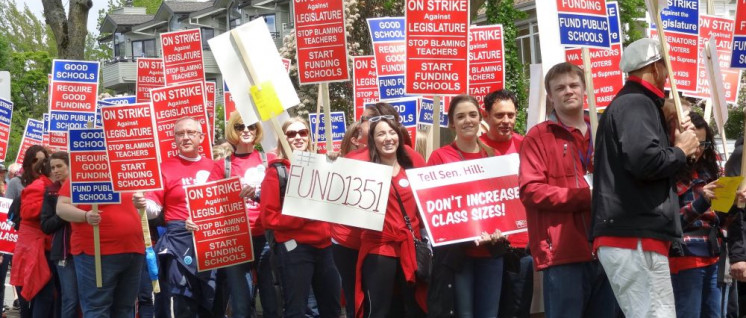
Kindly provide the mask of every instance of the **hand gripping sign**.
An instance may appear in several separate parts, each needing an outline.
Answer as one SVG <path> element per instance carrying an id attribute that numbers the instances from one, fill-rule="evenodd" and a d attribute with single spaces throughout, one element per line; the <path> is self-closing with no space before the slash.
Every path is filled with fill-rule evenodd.
<path id="1" fill-rule="evenodd" d="M 523 232 L 527 230 L 525 210 L 519 198 L 518 173 L 519 163 L 518 154 L 506 155 L 458 162 L 422 168 L 405 170 L 415 195 L 420 213 L 434 246 L 438 246 L 473 240 L 479 238 L 482 232 L 493 233 L 497 228 L 504 234 Z"/>

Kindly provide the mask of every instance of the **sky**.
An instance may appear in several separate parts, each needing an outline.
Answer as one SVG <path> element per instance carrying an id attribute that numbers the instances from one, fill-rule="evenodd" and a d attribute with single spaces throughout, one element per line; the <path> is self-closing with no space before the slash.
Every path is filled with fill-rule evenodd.
<path id="1" fill-rule="evenodd" d="M 96 30 L 97 19 L 98 15 L 98 11 L 105 8 L 107 4 L 107 0 L 92 0 L 93 4 L 93 8 L 89 11 L 88 24 L 88 30 L 98 35 L 98 30 Z M 22 11 L 25 3 L 33 13 L 37 15 L 41 21 L 44 21 L 43 12 L 43 6 L 41 0 L 14 0 L 16 5 Z M 67 5 L 69 2 L 69 0 L 62 0 L 63 4 Z"/>

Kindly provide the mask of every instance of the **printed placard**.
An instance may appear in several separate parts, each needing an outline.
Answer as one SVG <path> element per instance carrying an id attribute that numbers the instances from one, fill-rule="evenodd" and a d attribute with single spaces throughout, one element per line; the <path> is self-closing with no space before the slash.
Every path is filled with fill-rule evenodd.
<path id="1" fill-rule="evenodd" d="M 732 54 L 730 67 L 741 69 L 746 68 L 746 1 L 736 1 L 736 8 L 735 25 L 732 34 Z"/>
<path id="2" fill-rule="evenodd" d="M 246 207 L 240 194 L 242 187 L 238 176 L 213 182 L 209 182 L 199 185 L 185 186 L 187 204 L 192 220 L 199 228 L 193 235 L 198 271 L 205 271 L 253 261 L 254 257 L 251 236 L 250 222 L 246 211 Z"/>
<path id="3" fill-rule="evenodd" d="M 230 115 L 233 111 L 236 111 L 236 105 L 231 93 L 226 83 L 224 82 L 224 86 L 223 100 L 224 104 L 224 125 L 227 125 Z M 227 131 L 227 127 L 224 127 L 224 131 Z"/>
<path id="4" fill-rule="evenodd" d="M 741 71 L 739 70 L 730 68 L 731 63 L 732 37 L 732 33 L 735 27 L 735 21 L 732 19 L 706 15 L 702 14 L 700 17 L 700 33 L 698 51 L 698 85 L 697 92 L 693 93 L 686 93 L 685 95 L 697 98 L 711 98 L 711 88 L 705 68 L 706 57 L 702 54 L 707 41 L 712 37 L 715 39 L 716 47 L 724 91 L 723 92 L 726 103 L 736 104 L 738 99 Z"/>
<path id="5" fill-rule="evenodd" d="M 376 62 L 374 56 L 353 56 L 353 73 L 354 83 L 353 87 L 354 103 L 354 115 L 355 121 L 359 121 L 364 111 L 364 105 L 374 103 L 379 100 L 379 89 L 377 82 Z"/>
<path id="6" fill-rule="evenodd" d="M 45 146 L 49 146 L 49 113 L 44 113 L 42 122 L 43 122 L 43 128 L 42 145 Z"/>
<path id="7" fill-rule="evenodd" d="M 210 141 L 212 145 L 215 134 L 216 96 L 216 83 L 214 82 L 208 81 L 204 83 L 206 95 L 205 98 L 206 106 L 206 110 L 209 121 Z"/>
<path id="8" fill-rule="evenodd" d="M 345 28 L 345 18 L 343 0 L 316 0 L 312 1 L 292 1 L 294 15 L 297 51 L 297 61 L 299 84 L 310 84 L 328 82 L 347 81 L 349 77 L 348 73 Z"/>
<path id="9" fill-rule="evenodd" d="M 25 154 L 29 148 L 33 145 L 41 145 L 43 141 L 43 122 L 35 119 L 28 118 L 26 124 L 21 142 L 16 158 L 15 163 L 22 164 L 23 159 Z"/>
<path id="10" fill-rule="evenodd" d="M 95 120 L 96 103 L 98 91 L 99 62 L 63 60 L 54 59 L 52 67 L 52 81 L 50 109 L 50 124 L 49 131 L 65 132 L 69 129 L 86 127 L 87 123 Z"/>
<path id="11" fill-rule="evenodd" d="M 152 106 L 150 103 L 139 103 L 135 104 L 107 106 L 102 109 L 102 113 L 106 145 L 106 150 L 114 191 L 120 192 L 139 191 L 152 191 L 161 189 L 162 185 L 158 144 L 156 137 Z"/>
<path id="12" fill-rule="evenodd" d="M 367 19 L 373 48 L 379 93 L 379 98 L 383 100 L 400 98 L 406 96 L 405 89 L 405 81 L 404 77 L 406 66 L 405 20 L 403 17 L 390 17 L 388 18 L 373 18 Z"/>
<path id="13" fill-rule="evenodd" d="M 418 124 L 433 125 L 434 111 L 434 100 L 431 98 L 422 98 L 420 101 Z M 444 103 L 444 98 L 441 98 L 440 103 L 440 127 L 448 127 L 447 108 Z"/>
<path id="14" fill-rule="evenodd" d="M 68 151 L 68 132 L 49 132 L 49 147 L 54 151 Z"/>
<path id="15" fill-rule="evenodd" d="M 417 111 L 419 107 L 420 98 L 411 97 L 410 98 L 406 98 L 390 101 L 387 102 L 398 111 L 400 118 L 400 123 L 406 128 L 409 133 L 410 137 L 412 141 L 416 140 L 417 122 Z"/>
<path id="16" fill-rule="evenodd" d="M 164 82 L 166 86 L 182 83 L 205 80 L 204 73 L 203 55 L 201 29 L 189 29 L 163 33 L 161 35 L 161 43 L 163 54 L 163 64 Z"/>
<path id="17" fill-rule="evenodd" d="M 491 92 L 498 90 L 503 89 L 505 83 L 503 29 L 501 25 L 489 25 L 485 26 L 471 26 L 469 32 L 469 94 L 477 99 L 481 108 L 484 109 L 484 97 Z"/>
<path id="18" fill-rule="evenodd" d="M 339 158 L 333 162 L 327 160 L 326 155 L 294 151 L 294 161 L 289 168 L 285 197 L 282 214 L 358 227 L 378 231 L 382 231 L 385 215 L 393 169 L 389 166 L 343 158 Z"/>
<path id="19" fill-rule="evenodd" d="M 405 170 L 415 196 L 425 226 L 434 246 L 438 246 L 474 240 L 480 237 L 482 232 L 493 233 L 497 228 L 504 234 L 523 232 L 527 230 L 525 209 L 519 198 L 519 187 L 518 178 L 519 160 L 518 153 L 481 159 L 463 161 L 429 167 Z"/>
<path id="20" fill-rule="evenodd" d="M 698 79 L 697 74 L 698 65 L 699 23 L 699 0 L 678 0 L 670 3 L 669 6 L 661 11 L 661 17 L 669 49 L 669 54 L 671 63 L 672 77 L 675 79 L 678 90 L 684 92 L 696 92 Z M 651 30 L 651 37 L 659 38 L 656 30 Z M 671 88 L 667 82 L 666 89 Z M 658 26 L 653 25 L 654 28 Z"/>
<path id="21" fill-rule="evenodd" d="M 609 24 L 609 20 L 607 16 L 607 8 L 605 0 L 588 0 L 578 1 L 556 0 L 558 16 L 560 40 L 561 44 L 567 46 L 578 46 L 598 48 L 610 48 Z"/>
<path id="22" fill-rule="evenodd" d="M 136 102 L 150 102 L 150 91 L 151 89 L 165 86 L 165 77 L 163 69 L 163 58 L 138 58 L 137 61 Z"/>
<path id="23" fill-rule="evenodd" d="M 12 120 L 13 108 L 13 103 L 9 100 L 4 99 L 0 98 L 0 161 L 4 161 L 6 156 L 10 136 L 10 132 Z"/>
<path id="24" fill-rule="evenodd" d="M 325 113 L 318 114 L 314 113 L 309 113 L 309 120 L 311 133 L 316 134 L 316 126 L 320 124 L 317 135 L 312 139 L 316 141 L 316 148 L 319 153 L 327 153 L 326 144 L 326 130 Z M 331 112 L 332 138 L 332 143 L 334 148 L 333 151 L 338 152 L 340 151 L 341 143 L 344 137 L 346 130 L 346 124 L 344 112 Z"/>
<path id="25" fill-rule="evenodd" d="M 199 151 L 201 155 L 211 158 L 212 152 L 210 140 L 210 133 L 204 98 L 204 88 L 202 82 L 192 82 L 159 88 L 151 89 L 151 97 L 153 101 L 153 110 L 159 143 L 160 157 L 163 160 L 178 155 L 178 150 L 174 136 L 174 126 L 175 122 L 182 118 L 189 117 L 199 121 L 204 137 L 201 142 Z"/>
<path id="26" fill-rule="evenodd" d="M 100 100 L 110 104 L 122 105 L 125 104 L 132 104 L 136 103 L 137 97 L 138 96 L 132 95 L 123 95 L 125 96 L 120 96 L 105 98 L 104 98 Z"/>
<path id="27" fill-rule="evenodd" d="M 71 199 L 73 204 L 95 204 L 120 203 L 120 194 L 113 191 L 107 155 L 103 128 L 89 128 L 87 129 L 70 129 L 69 134 L 69 145 L 70 167 L 69 179 L 71 183 Z"/>
<path id="28" fill-rule="evenodd" d="M 7 217 L 9 208 L 13 201 L 12 199 L 0 197 L 0 253 L 11 255 L 13 255 L 18 236 L 17 232 L 10 223 L 7 222 Z"/>
<path id="29" fill-rule="evenodd" d="M 466 0 L 451 0 L 447 1 L 433 0 L 405 0 L 406 18 L 406 58 L 405 91 L 410 94 L 437 95 L 455 95 L 468 93 L 469 63 L 468 59 L 469 43 L 469 31 L 470 2 Z"/>

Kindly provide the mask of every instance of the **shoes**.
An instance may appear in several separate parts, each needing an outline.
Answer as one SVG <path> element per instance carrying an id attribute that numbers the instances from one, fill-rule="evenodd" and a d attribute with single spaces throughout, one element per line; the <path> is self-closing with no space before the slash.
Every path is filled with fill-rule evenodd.
<path id="1" fill-rule="evenodd" d="M 19 310 L 20 308 L 20 307 L 18 299 L 15 299 L 13 302 L 12 306 L 14 310 Z"/>

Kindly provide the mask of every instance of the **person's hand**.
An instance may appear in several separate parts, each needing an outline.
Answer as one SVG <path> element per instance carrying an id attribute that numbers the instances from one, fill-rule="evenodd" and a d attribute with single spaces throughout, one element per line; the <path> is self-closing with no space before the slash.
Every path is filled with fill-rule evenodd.
<path id="1" fill-rule="evenodd" d="M 682 116 L 683 120 L 681 124 L 682 130 L 684 131 L 689 130 L 694 131 L 697 129 L 691 121 L 691 116 L 690 118 L 689 113 L 691 111 L 686 110 L 688 111 L 683 111 Z"/>
<path id="2" fill-rule="evenodd" d="M 736 206 L 740 208 L 746 206 L 746 187 L 743 188 L 736 191 Z"/>
<path id="3" fill-rule="evenodd" d="M 191 232 L 197 231 L 200 228 L 190 219 L 192 218 L 188 218 L 185 222 L 185 229 Z"/>
<path id="4" fill-rule="evenodd" d="M 476 246 L 485 245 L 483 244 L 489 243 L 494 244 L 501 240 L 505 240 L 506 236 L 502 235 L 501 231 L 497 229 L 491 234 L 490 234 L 486 232 L 482 232 L 480 238 L 474 241 Z"/>
<path id="5" fill-rule="evenodd" d="M 145 209 L 146 207 L 146 200 L 142 192 L 135 192 L 133 195 L 133 203 L 135 207 L 139 210 Z"/>
<path id="6" fill-rule="evenodd" d="M 694 131 L 690 130 L 685 130 L 682 132 L 675 130 L 674 146 L 680 148 L 685 154 L 688 157 L 694 154 L 699 146 L 699 141 Z"/>
<path id="7" fill-rule="evenodd" d="M 706 185 L 702 188 L 702 195 L 708 200 L 706 201 L 710 201 L 716 198 L 715 191 L 715 189 L 724 187 L 718 183 L 718 179 Z"/>
<path id="8" fill-rule="evenodd" d="M 249 197 L 247 198 L 253 199 L 255 196 L 256 191 L 256 187 L 255 187 L 251 185 L 247 185 L 245 186 L 244 186 L 239 194 L 240 197 L 245 198 Z"/>
<path id="9" fill-rule="evenodd" d="M 327 151 L 326 155 L 329 160 L 334 161 L 340 156 L 340 154 L 339 152 L 331 151 Z"/>
<path id="10" fill-rule="evenodd" d="M 730 273 L 733 278 L 737 280 L 742 282 L 746 281 L 746 261 L 742 261 L 731 264 L 730 269 Z"/>
<path id="11" fill-rule="evenodd" d="M 85 219 L 87 223 L 93 226 L 95 226 L 99 225 L 101 221 L 101 217 L 99 212 L 95 211 L 87 211 L 85 214 Z"/>

